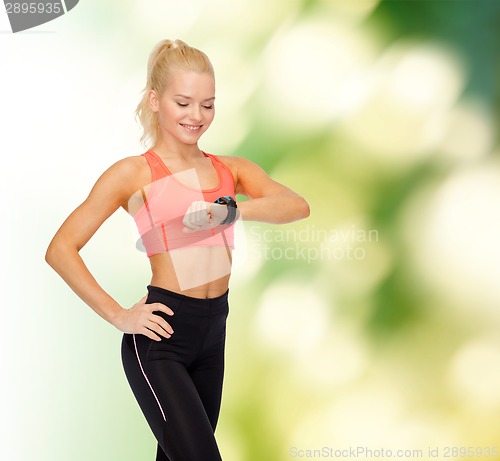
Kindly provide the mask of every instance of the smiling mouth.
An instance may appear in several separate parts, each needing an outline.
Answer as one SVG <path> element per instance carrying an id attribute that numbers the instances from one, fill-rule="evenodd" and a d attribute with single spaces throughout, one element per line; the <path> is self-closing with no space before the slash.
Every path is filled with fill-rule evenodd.
<path id="1" fill-rule="evenodd" d="M 181 124 L 184 128 L 191 132 L 196 132 L 200 131 L 203 125 L 193 125 Z"/>

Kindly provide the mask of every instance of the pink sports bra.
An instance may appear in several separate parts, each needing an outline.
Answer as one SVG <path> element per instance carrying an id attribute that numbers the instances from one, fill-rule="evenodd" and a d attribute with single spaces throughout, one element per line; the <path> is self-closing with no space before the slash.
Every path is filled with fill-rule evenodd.
<path id="1" fill-rule="evenodd" d="M 234 223 L 229 226 L 219 226 L 213 229 L 189 232 L 185 232 L 185 227 L 182 221 L 187 210 L 193 201 L 200 201 L 213 202 L 221 196 L 230 196 L 235 197 L 235 188 L 234 179 L 230 170 L 214 155 L 203 152 L 206 157 L 210 159 L 218 175 L 219 182 L 216 187 L 209 189 L 202 189 L 190 186 L 180 181 L 179 177 L 186 173 L 195 175 L 194 169 L 173 175 L 158 155 L 150 150 L 143 154 L 149 165 L 152 177 L 152 183 L 148 185 L 147 192 L 141 188 L 142 197 L 145 202 L 133 216 L 148 257 L 157 254 L 184 247 L 203 246 L 228 246 L 234 248 Z"/>

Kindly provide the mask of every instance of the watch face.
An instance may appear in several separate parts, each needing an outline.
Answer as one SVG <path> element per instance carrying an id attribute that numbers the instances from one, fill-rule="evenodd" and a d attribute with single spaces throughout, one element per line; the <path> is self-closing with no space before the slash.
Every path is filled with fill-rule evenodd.
<path id="1" fill-rule="evenodd" d="M 232 197 L 228 196 L 222 196 L 224 197 L 220 197 L 214 202 L 220 204 L 224 204 L 228 206 L 236 207 L 236 203 L 234 199 Z"/>

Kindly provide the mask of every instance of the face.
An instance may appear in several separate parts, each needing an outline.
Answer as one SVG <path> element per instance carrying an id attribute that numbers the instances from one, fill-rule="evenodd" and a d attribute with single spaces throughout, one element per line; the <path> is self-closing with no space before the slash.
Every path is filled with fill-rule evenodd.
<path id="1" fill-rule="evenodd" d="M 196 144 L 203 133 L 208 129 L 214 118 L 215 83 L 210 73 L 202 73 L 186 70 L 175 70 L 172 75 L 170 83 L 166 87 L 159 99 L 154 91 L 150 91 L 150 103 L 153 110 L 158 114 L 160 136 L 167 141 L 174 141 L 175 143 Z"/>

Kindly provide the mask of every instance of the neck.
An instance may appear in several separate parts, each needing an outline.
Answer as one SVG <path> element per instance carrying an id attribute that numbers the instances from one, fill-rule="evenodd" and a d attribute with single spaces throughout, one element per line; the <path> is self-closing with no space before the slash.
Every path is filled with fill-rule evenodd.
<path id="1" fill-rule="evenodd" d="M 202 156 L 204 156 L 197 144 L 187 144 L 181 143 L 169 142 L 163 139 L 159 139 L 156 143 L 151 149 L 159 156 L 166 159 L 174 157 L 175 158 L 181 158 L 185 160 L 188 160 Z"/>

